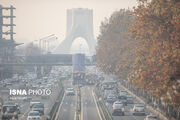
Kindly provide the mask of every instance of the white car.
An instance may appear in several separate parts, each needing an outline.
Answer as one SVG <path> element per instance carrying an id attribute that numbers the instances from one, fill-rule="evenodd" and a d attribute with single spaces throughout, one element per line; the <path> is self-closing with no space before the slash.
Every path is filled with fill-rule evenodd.
<path id="1" fill-rule="evenodd" d="M 30 108 L 32 108 L 32 106 L 36 104 L 40 104 L 40 102 L 33 101 L 35 102 L 30 102 Z"/>
<path id="2" fill-rule="evenodd" d="M 66 91 L 66 95 L 75 95 L 75 92 L 74 88 L 67 88 Z"/>
<path id="3" fill-rule="evenodd" d="M 39 115 L 44 115 L 44 104 L 42 103 L 38 103 L 40 104 L 36 104 L 32 106 L 32 111 L 37 111 L 41 114 Z"/>
<path id="4" fill-rule="evenodd" d="M 122 102 L 121 101 L 117 101 L 113 103 L 113 110 L 112 115 L 120 115 L 124 116 L 124 107 Z"/>
<path id="5" fill-rule="evenodd" d="M 40 120 L 41 119 L 40 114 L 38 111 L 30 111 L 28 115 L 27 120 Z"/>
<path id="6" fill-rule="evenodd" d="M 145 108 L 143 104 L 135 104 L 132 110 L 132 114 L 135 115 L 146 115 L 145 110 Z"/>

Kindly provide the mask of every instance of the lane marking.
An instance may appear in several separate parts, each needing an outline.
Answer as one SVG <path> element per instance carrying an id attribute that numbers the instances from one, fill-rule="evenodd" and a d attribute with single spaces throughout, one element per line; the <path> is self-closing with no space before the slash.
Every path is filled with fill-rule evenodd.
<path id="1" fill-rule="evenodd" d="M 74 120 L 76 120 L 76 110 L 74 113 Z"/>
<path id="2" fill-rule="evenodd" d="M 92 89 L 92 93 L 93 99 L 95 103 L 98 114 L 98 115 L 100 119 L 101 120 L 103 120 L 100 113 L 97 103 L 96 98 L 95 100 L 95 96 L 93 91 Z"/>
<path id="3" fill-rule="evenodd" d="M 84 112 L 83 108 L 83 104 L 82 95 L 81 98 L 81 120 L 83 120 L 84 116 L 83 118 L 84 114 L 83 116 Z"/>
<path id="4" fill-rule="evenodd" d="M 65 93 L 64 93 L 61 103 L 58 109 L 58 112 L 56 114 L 55 120 L 59 120 L 58 119 L 62 105 L 64 103 Z"/>

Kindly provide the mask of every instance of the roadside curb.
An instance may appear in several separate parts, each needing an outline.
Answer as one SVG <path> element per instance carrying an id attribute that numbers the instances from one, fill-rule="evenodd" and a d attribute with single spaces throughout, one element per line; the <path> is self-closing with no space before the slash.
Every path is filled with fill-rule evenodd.
<path id="1" fill-rule="evenodd" d="M 153 109 L 151 106 L 147 105 L 146 108 L 155 114 L 159 116 L 160 119 L 164 120 L 168 120 L 163 114 L 158 111 Z M 136 99 L 144 104 L 147 103 L 139 97 L 137 96 L 128 89 L 119 83 L 117 84 L 124 89 L 131 95 L 136 98 Z"/>

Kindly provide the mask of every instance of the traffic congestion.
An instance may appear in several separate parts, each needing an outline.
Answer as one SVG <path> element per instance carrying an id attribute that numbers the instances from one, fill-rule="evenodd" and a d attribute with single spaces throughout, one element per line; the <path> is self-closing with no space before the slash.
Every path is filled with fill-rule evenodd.
<path id="1" fill-rule="evenodd" d="M 139 101 L 129 93 L 130 92 L 123 89 L 123 88 L 119 86 L 117 82 L 112 80 L 104 80 L 106 81 L 102 81 L 98 86 L 99 93 L 101 93 L 101 96 L 109 112 L 113 119 L 114 120 L 120 120 L 118 119 L 125 120 L 159 120 L 158 116 L 156 115 L 155 115 L 147 109 L 146 108 L 146 104 L 142 103 Z"/>
<path id="2" fill-rule="evenodd" d="M 25 120 L 25 119 L 30 120 L 34 119 L 39 120 L 43 120 L 47 119 L 50 111 L 53 105 L 56 101 L 55 101 L 59 93 L 60 88 L 59 81 L 62 77 L 63 80 L 65 75 L 66 77 L 68 73 L 64 74 L 64 72 L 62 76 L 61 72 L 65 68 L 57 69 L 59 68 L 55 68 L 51 70 L 51 73 L 46 76 L 42 77 L 38 79 L 36 78 L 36 74 L 32 72 L 28 72 L 27 74 L 20 76 L 14 76 L 13 78 L 4 80 L 5 81 L 1 81 L 0 93 L 1 99 L 1 107 L 0 105 L 1 111 L 1 116 L 2 120 L 8 120 L 12 119 Z M 34 93 L 28 93 L 29 89 L 34 91 Z M 42 91 L 44 90 L 45 92 Z"/>

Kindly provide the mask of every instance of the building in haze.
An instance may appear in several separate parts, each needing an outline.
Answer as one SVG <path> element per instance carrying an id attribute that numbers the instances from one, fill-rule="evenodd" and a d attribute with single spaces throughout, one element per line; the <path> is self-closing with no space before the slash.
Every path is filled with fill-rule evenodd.
<path id="1" fill-rule="evenodd" d="M 87 42 L 89 50 L 89 55 L 91 55 L 95 54 L 95 50 L 96 42 L 94 38 L 93 29 L 93 10 L 92 10 L 85 8 L 75 8 L 73 9 L 68 9 L 67 12 L 67 25 L 66 36 L 65 40 L 61 42 L 61 43 L 55 51 L 55 53 L 62 54 L 66 54 L 70 53 L 70 51 L 73 41 L 77 38 L 82 38 Z"/>
<path id="2" fill-rule="evenodd" d="M 13 35 L 16 34 L 12 31 L 15 29 L 13 29 L 15 25 L 14 24 L 13 19 L 16 17 L 12 14 L 15 12 L 13 12 L 15 8 L 13 6 L 7 7 L 3 7 L 1 4 L 0 7 L 0 64 L 7 63 L 11 63 L 15 61 L 14 50 L 17 45 L 20 45 L 16 43 L 15 43 Z M 12 77 L 12 73 L 13 71 L 12 66 L 0 66 L 0 79 L 4 79 L 10 77 Z M 9 14 L 3 14 L 4 12 L 2 11 L 9 11 Z M 4 27 L 8 28 L 9 29 L 8 31 L 4 31 Z M 6 18 L 7 19 L 9 19 L 9 23 L 5 23 Z"/>

